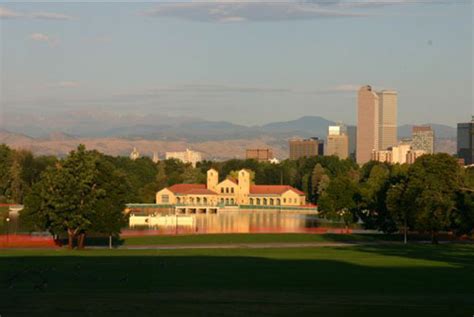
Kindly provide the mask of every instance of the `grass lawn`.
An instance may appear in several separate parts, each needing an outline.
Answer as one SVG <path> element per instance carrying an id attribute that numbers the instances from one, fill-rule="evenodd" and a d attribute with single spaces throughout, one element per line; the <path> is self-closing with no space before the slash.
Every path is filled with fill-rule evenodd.
<path id="1" fill-rule="evenodd" d="M 0 250 L 0 315 L 5 316 L 141 316 L 207 316 L 211 315 L 228 316 L 388 316 L 472 316 L 474 312 L 474 245 L 451 244 L 438 246 L 424 245 L 391 245 L 369 246 L 273 249 L 117 250 L 87 250 L 83 251 L 53 250 Z"/>
<path id="2" fill-rule="evenodd" d="M 247 243 L 293 243 L 316 242 L 346 242 L 350 241 L 363 242 L 374 241 L 379 238 L 382 239 L 387 239 L 388 236 L 382 235 L 364 235 L 318 234 L 204 234 L 202 235 L 189 235 L 167 236 L 145 236 L 123 237 L 123 245 L 127 246 L 140 245 L 153 245 L 196 244 L 224 244 Z"/>

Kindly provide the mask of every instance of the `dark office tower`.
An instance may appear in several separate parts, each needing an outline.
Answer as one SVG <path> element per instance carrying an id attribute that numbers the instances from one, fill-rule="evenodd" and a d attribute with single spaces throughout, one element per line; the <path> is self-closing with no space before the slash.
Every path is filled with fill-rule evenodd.
<path id="1" fill-rule="evenodd" d="M 457 153 L 459 158 L 464 160 L 465 165 L 469 165 L 474 164 L 474 116 L 472 116 L 471 122 L 467 123 L 458 123 L 457 130 Z"/>

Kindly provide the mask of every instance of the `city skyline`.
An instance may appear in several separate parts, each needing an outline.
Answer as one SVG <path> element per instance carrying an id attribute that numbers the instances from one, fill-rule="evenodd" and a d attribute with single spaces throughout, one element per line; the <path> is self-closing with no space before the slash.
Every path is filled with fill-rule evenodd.
<path id="1" fill-rule="evenodd" d="M 468 1 L 411 3 L 407 1 L 396 1 L 389 5 L 383 1 L 363 2 L 334 1 L 327 3 L 268 3 L 222 2 L 174 4 L 154 3 L 90 3 L 86 4 L 36 3 L 11 3 L 1 1 L 0 6 L 2 67 L 0 111 L 0 126 L 4 117 L 13 114 L 51 116 L 62 112 L 87 111 L 200 117 L 212 121 L 227 121 L 239 124 L 254 125 L 277 121 L 286 121 L 305 116 L 320 116 L 352 125 L 356 124 L 356 90 L 369 82 L 376 90 L 393 89 L 399 92 L 399 124 L 426 123 L 442 123 L 453 127 L 472 114 L 472 44 L 472 4 Z"/>

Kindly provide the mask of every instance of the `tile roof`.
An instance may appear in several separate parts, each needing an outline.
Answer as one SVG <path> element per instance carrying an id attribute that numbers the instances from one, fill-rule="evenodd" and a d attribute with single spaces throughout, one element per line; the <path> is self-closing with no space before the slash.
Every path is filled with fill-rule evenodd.
<path id="1" fill-rule="evenodd" d="M 250 188 L 250 194 L 266 195 L 271 194 L 278 194 L 280 195 L 284 193 L 289 190 L 291 190 L 299 195 L 305 195 L 304 192 L 303 192 L 288 185 L 252 185 Z"/>
<path id="2" fill-rule="evenodd" d="M 206 185 L 204 184 L 176 184 L 168 188 L 171 191 L 176 194 L 187 194 L 188 191 L 198 189 L 206 189 Z"/>
<path id="3" fill-rule="evenodd" d="M 218 195 L 215 192 L 208 189 L 196 188 L 192 189 L 188 190 L 190 191 L 185 192 L 186 195 Z"/>

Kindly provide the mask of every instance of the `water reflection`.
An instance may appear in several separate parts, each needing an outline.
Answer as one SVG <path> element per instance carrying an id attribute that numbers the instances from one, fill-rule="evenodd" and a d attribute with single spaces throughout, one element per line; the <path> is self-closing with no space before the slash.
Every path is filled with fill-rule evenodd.
<path id="1" fill-rule="evenodd" d="M 137 214 L 131 214 L 129 230 L 124 230 L 126 232 L 141 230 L 143 234 L 177 234 L 232 233 L 283 233 L 316 232 L 319 226 L 319 220 L 315 213 L 301 213 L 277 211 L 249 211 L 241 210 L 237 212 L 225 212 L 217 214 L 201 214 L 179 215 L 163 213 L 143 215 Z"/>

